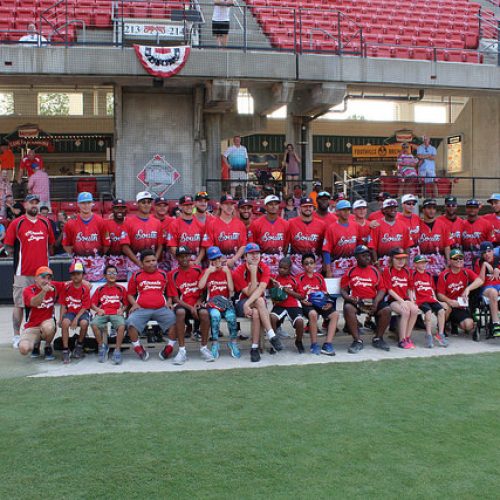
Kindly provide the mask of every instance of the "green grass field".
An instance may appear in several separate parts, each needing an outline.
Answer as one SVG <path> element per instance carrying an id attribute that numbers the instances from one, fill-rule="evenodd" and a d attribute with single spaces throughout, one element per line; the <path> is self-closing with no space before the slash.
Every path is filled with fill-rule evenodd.
<path id="1" fill-rule="evenodd" d="M 471 356 L 453 356 L 395 361 L 168 374 L 133 374 L 37 379 L 13 378 L 0 381 L 0 499 L 25 498 L 316 498 L 451 498 L 498 498 L 500 494 L 500 381 L 499 372 L 500 354 Z"/>

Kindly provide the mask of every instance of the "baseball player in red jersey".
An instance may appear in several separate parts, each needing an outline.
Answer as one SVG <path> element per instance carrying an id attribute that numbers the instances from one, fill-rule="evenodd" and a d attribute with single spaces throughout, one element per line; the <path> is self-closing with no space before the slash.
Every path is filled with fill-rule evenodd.
<path id="1" fill-rule="evenodd" d="M 291 272 L 294 276 L 304 272 L 302 261 L 302 256 L 307 253 L 314 253 L 315 259 L 316 271 L 320 272 L 322 268 L 322 259 L 321 255 L 326 226 L 322 220 L 313 217 L 314 211 L 313 199 L 309 198 L 302 198 L 300 201 L 299 216 L 288 220 L 288 228 L 290 247 L 290 256 L 292 264 Z"/>
<path id="2" fill-rule="evenodd" d="M 104 255 L 107 251 L 110 245 L 109 236 L 104 221 L 99 215 L 92 213 L 93 201 L 93 195 L 88 192 L 80 192 L 77 199 L 79 212 L 75 219 L 71 219 L 65 224 L 62 244 L 65 251 L 69 254 L 74 256 L 73 262 L 81 261 L 86 270 L 86 278 L 90 281 L 100 281 L 103 277 L 103 273 L 105 265 L 105 260 Z"/>
<path id="3" fill-rule="evenodd" d="M 159 260 L 161 256 L 163 248 L 163 231 L 161 222 L 151 215 L 153 198 L 152 194 L 146 191 L 136 194 L 136 200 L 138 207 L 138 213 L 128 216 L 125 222 L 125 227 L 127 234 L 127 238 L 122 241 L 122 250 L 129 260 L 128 267 L 129 273 L 137 271 L 141 266 L 140 260 L 138 256 L 144 249 L 152 249 L 155 253 L 157 260 Z"/>
<path id="4" fill-rule="evenodd" d="M 289 241 L 288 234 L 288 222 L 283 219 L 279 216 L 280 208 L 280 199 L 275 195 L 270 195 L 265 198 L 264 202 L 266 214 L 251 223 L 249 233 L 249 241 L 259 244 L 262 262 L 270 268 L 272 274 L 277 274 L 278 270 L 279 262 L 286 252 L 288 248 Z"/>
<path id="5" fill-rule="evenodd" d="M 374 221 L 382 219 L 384 216 L 382 209 L 383 205 L 383 203 L 386 199 L 390 199 L 392 198 L 390 194 L 386 192 L 382 192 L 377 195 L 375 199 L 376 199 L 378 207 L 378 209 L 370 213 L 368 217 L 368 221 Z"/>
<path id="6" fill-rule="evenodd" d="M 368 247 L 371 249 L 373 261 L 382 268 L 386 267 L 389 263 L 389 255 L 392 248 L 396 246 L 401 247 L 408 253 L 408 249 L 412 246 L 412 242 L 407 225 L 403 222 L 397 219 L 397 201 L 393 199 L 384 200 L 382 209 L 384 217 L 378 221 L 378 226 L 371 229 L 370 241 Z"/>
<path id="7" fill-rule="evenodd" d="M 418 254 L 418 242 L 420 230 L 420 217 L 413 212 L 418 200 L 413 194 L 407 194 L 402 196 L 401 200 L 402 204 L 402 212 L 397 214 L 397 218 L 405 223 L 408 227 L 412 243 L 410 250 L 410 262 L 415 255 Z"/>
<path id="8" fill-rule="evenodd" d="M 454 247 L 461 245 L 461 233 L 462 229 L 463 219 L 457 216 L 457 201 L 456 197 L 452 196 L 448 196 L 444 198 L 445 207 L 445 211 L 444 215 L 437 217 L 438 220 L 445 224 L 446 228 L 450 232 L 451 246 Z"/>
<path id="9" fill-rule="evenodd" d="M 370 233 L 370 227 L 369 222 L 367 218 L 367 212 L 368 210 L 366 201 L 361 199 L 354 202 L 352 206 L 352 213 L 350 217 L 350 221 L 355 222 L 359 227 L 359 237 L 363 245 L 367 245 L 369 241 Z"/>
<path id="10" fill-rule="evenodd" d="M 426 255 L 428 262 L 427 269 L 432 275 L 437 277 L 447 266 L 449 260 L 451 241 L 449 230 L 444 223 L 436 218 L 437 204 L 436 200 L 432 199 L 427 199 L 423 201 L 422 216 L 420 228 L 420 234 L 418 243 L 421 254 Z"/>
<path id="11" fill-rule="evenodd" d="M 244 225 L 246 229 L 247 233 L 247 240 L 248 238 L 248 232 L 251 224 L 254 219 L 253 214 L 253 204 L 250 200 L 246 199 L 240 199 L 238 202 L 238 214 L 240 219 Z"/>
<path id="12" fill-rule="evenodd" d="M 163 245 L 162 255 L 161 256 L 158 265 L 159 268 L 168 272 L 172 269 L 172 264 L 175 259 L 170 252 L 166 243 L 166 239 L 170 225 L 174 218 L 169 216 L 168 213 L 169 201 L 164 197 L 159 197 L 154 200 L 154 217 L 160 221 L 162 229 Z"/>
<path id="13" fill-rule="evenodd" d="M 4 247 L 8 254 L 13 256 L 14 271 L 13 294 L 14 307 L 12 312 L 13 332 L 12 344 L 14 348 L 18 347 L 20 339 L 20 331 L 25 304 L 23 300 L 23 291 L 27 286 L 35 284 L 35 272 L 39 267 L 48 266 L 49 258 L 49 251 L 51 254 L 55 240 L 51 225 L 48 220 L 38 215 L 40 201 L 38 195 L 30 194 L 25 197 L 24 207 L 26 211 L 25 215 L 21 215 L 10 223 L 7 229 L 4 240 Z"/>
<path id="14" fill-rule="evenodd" d="M 208 206 L 210 198 L 206 191 L 196 193 L 194 200 L 194 209 L 193 214 L 196 219 L 200 222 L 204 230 L 206 229 L 206 224 L 211 222 L 213 216 L 208 210 Z"/>
<path id="15" fill-rule="evenodd" d="M 488 214 L 482 217 L 493 225 L 494 237 L 492 241 L 495 247 L 500 246 L 500 193 L 493 193 L 487 201 L 492 207 L 494 213 Z"/>
<path id="16" fill-rule="evenodd" d="M 108 256 L 107 263 L 115 266 L 118 273 L 117 279 L 121 281 L 126 281 L 128 276 L 128 272 L 127 257 L 123 255 L 122 250 L 123 241 L 127 241 L 128 236 L 124 222 L 127 212 L 126 202 L 122 199 L 115 199 L 112 203 L 112 218 L 108 219 L 104 219 L 105 225 L 109 235 L 110 242 L 110 246 L 108 250 Z"/>
<path id="17" fill-rule="evenodd" d="M 327 227 L 323 244 L 323 259 L 325 263 L 327 277 L 341 278 L 349 268 L 356 264 L 356 260 L 353 254 L 355 249 L 361 242 L 359 235 L 359 226 L 355 223 L 349 221 L 351 205 L 349 201 L 342 200 L 337 203 L 337 212 L 338 218 L 337 222 Z"/>
<path id="18" fill-rule="evenodd" d="M 493 226 L 491 222 L 479 216 L 480 204 L 478 200 L 472 199 L 466 200 L 466 217 L 462 224 L 461 237 L 461 243 L 465 258 L 465 267 L 469 269 L 473 268 L 474 260 L 480 256 L 480 244 L 485 241 L 493 241 Z"/>
<path id="19" fill-rule="evenodd" d="M 325 223 L 325 228 L 337 221 L 337 216 L 329 211 L 331 196 L 329 192 L 325 191 L 320 191 L 317 196 L 317 207 L 316 211 L 312 216 L 321 220 Z"/>
<path id="20" fill-rule="evenodd" d="M 193 216 L 193 197 L 185 195 L 179 199 L 179 205 L 181 209 L 181 213 L 179 217 L 174 220 L 170 225 L 166 240 L 166 243 L 170 250 L 171 254 L 175 256 L 177 248 L 181 246 L 185 246 L 189 248 L 192 253 L 191 257 L 195 265 L 200 265 L 205 255 L 205 248 L 203 244 L 206 239 L 204 226 L 198 219 Z M 175 262 L 172 267 L 178 267 Z"/>
<path id="21" fill-rule="evenodd" d="M 236 202 L 231 195 L 223 195 L 220 199 L 220 210 L 221 212 L 219 217 L 214 217 L 206 227 L 206 240 L 203 244 L 204 247 L 217 246 L 226 258 L 226 265 L 231 269 L 240 264 L 247 241 L 247 231 L 242 221 L 234 215 Z"/>

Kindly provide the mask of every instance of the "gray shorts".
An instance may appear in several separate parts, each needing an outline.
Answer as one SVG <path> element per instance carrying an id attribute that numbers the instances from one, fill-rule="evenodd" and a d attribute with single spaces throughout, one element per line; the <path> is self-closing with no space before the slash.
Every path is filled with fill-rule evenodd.
<path id="1" fill-rule="evenodd" d="M 156 321 L 163 332 L 166 332 L 170 327 L 174 325 L 176 320 L 175 315 L 171 310 L 166 307 L 164 307 L 157 309 L 145 309 L 143 308 L 133 311 L 128 318 L 127 322 L 127 326 L 133 326 L 139 333 L 143 332 L 149 321 Z"/>
<path id="2" fill-rule="evenodd" d="M 23 289 L 35 283 L 35 277 L 19 275 L 15 275 L 13 285 L 13 301 L 15 307 L 21 307 L 21 308 L 25 306 L 23 299 Z"/>

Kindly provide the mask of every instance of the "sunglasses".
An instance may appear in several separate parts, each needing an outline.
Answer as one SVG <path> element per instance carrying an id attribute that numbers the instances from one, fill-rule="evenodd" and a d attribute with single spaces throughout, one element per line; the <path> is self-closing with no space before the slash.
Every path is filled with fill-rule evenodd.
<path id="1" fill-rule="evenodd" d="M 109 271 L 105 273 L 107 274 L 106 275 L 112 276 L 116 276 L 118 273 L 115 271 Z"/>
<path id="2" fill-rule="evenodd" d="M 410 205 L 416 205 L 416 202 L 414 201 L 408 201 L 403 204 Z"/>
<path id="3" fill-rule="evenodd" d="M 43 278 L 52 278 L 53 276 L 52 274 L 48 273 L 42 273 L 38 276 L 41 276 Z"/>
<path id="4" fill-rule="evenodd" d="M 455 257 L 450 260 L 459 261 L 463 261 L 464 259 L 464 257 Z"/>

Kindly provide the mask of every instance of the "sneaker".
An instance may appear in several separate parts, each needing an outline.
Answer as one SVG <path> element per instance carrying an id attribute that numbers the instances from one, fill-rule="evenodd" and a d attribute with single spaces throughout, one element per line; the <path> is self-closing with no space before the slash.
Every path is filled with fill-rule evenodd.
<path id="1" fill-rule="evenodd" d="M 122 354 L 120 349 L 116 349 L 115 347 L 115 349 L 112 356 L 112 362 L 114 365 L 118 365 L 122 363 Z"/>
<path id="2" fill-rule="evenodd" d="M 425 337 L 425 347 L 429 348 L 433 348 L 433 339 L 432 335 L 428 334 L 426 334 Z"/>
<path id="3" fill-rule="evenodd" d="M 447 339 L 444 336 L 444 335 L 437 333 L 434 337 L 436 341 L 440 347 L 448 347 L 449 344 Z"/>
<path id="4" fill-rule="evenodd" d="M 386 351 L 388 351 L 391 349 L 390 348 L 384 340 L 383 338 L 379 338 L 375 337 L 372 339 L 372 343 L 373 347 Z"/>
<path id="5" fill-rule="evenodd" d="M 207 362 L 213 362 L 216 360 L 215 359 L 211 351 L 207 346 L 203 346 L 200 350 L 200 353 L 203 360 Z"/>
<path id="6" fill-rule="evenodd" d="M 76 343 L 75 347 L 72 354 L 72 357 L 76 359 L 80 359 L 83 355 L 83 345 L 78 343 Z"/>
<path id="7" fill-rule="evenodd" d="M 236 342 L 228 342 L 227 345 L 231 353 L 231 356 L 234 358 L 239 359 L 241 356 L 241 354 L 238 346 Z"/>
<path id="8" fill-rule="evenodd" d="M 219 358 L 220 354 L 220 350 L 218 342 L 216 342 L 212 344 L 211 349 L 211 353 L 214 359 L 215 360 Z"/>
<path id="9" fill-rule="evenodd" d="M 193 334 L 192 336 L 194 341 L 200 342 L 202 338 L 201 333 L 199 330 L 196 330 Z"/>
<path id="10" fill-rule="evenodd" d="M 259 362 L 261 359 L 260 353 L 258 348 L 251 348 L 250 353 L 251 362 Z"/>
<path id="11" fill-rule="evenodd" d="M 406 339 L 403 340 L 398 342 L 398 347 L 402 349 L 411 349 L 411 347 L 409 343 L 408 343 Z"/>
<path id="12" fill-rule="evenodd" d="M 187 360 L 187 354 L 185 350 L 179 350 L 177 354 L 174 358 L 173 363 L 176 365 L 183 365 Z"/>
<path id="13" fill-rule="evenodd" d="M 20 339 L 21 341 L 21 336 L 19 335 L 14 335 L 12 338 L 11 343 L 12 341 L 12 346 L 14 349 L 18 349 L 19 347 Z"/>
<path id="14" fill-rule="evenodd" d="M 274 337 L 269 340 L 271 344 L 276 351 L 281 351 L 283 348 L 282 344 L 278 336 L 276 334 Z"/>
<path id="15" fill-rule="evenodd" d="M 480 335 L 479 328 L 476 326 L 473 331 L 472 334 L 472 340 L 476 342 L 479 342 L 480 340 Z"/>
<path id="16" fill-rule="evenodd" d="M 317 343 L 313 343 L 312 345 L 311 343 L 310 350 L 311 354 L 318 355 L 322 354 L 321 353 L 321 349 L 320 347 Z"/>
<path id="17" fill-rule="evenodd" d="M 169 344 L 168 343 L 159 353 L 159 358 L 163 360 L 165 360 L 172 355 L 173 351 L 173 346 Z"/>
<path id="18" fill-rule="evenodd" d="M 107 359 L 109 348 L 107 344 L 102 344 L 98 351 L 98 362 L 100 363 L 104 363 Z"/>
<path id="19" fill-rule="evenodd" d="M 364 346 L 362 341 L 360 340 L 354 340 L 348 349 L 348 353 L 355 354 L 359 352 L 363 349 Z"/>
<path id="20" fill-rule="evenodd" d="M 304 345 L 303 344 L 301 340 L 296 340 L 295 343 L 295 345 L 297 349 L 299 354 L 303 354 L 305 351 Z"/>
<path id="21" fill-rule="evenodd" d="M 55 360 L 55 355 L 54 355 L 52 347 L 49 345 L 44 348 L 44 359 L 47 361 L 51 361 Z"/>
<path id="22" fill-rule="evenodd" d="M 332 343 L 330 343 L 324 342 L 321 348 L 321 353 L 326 355 L 333 356 L 335 355 L 335 351 L 333 346 Z"/>
<path id="23" fill-rule="evenodd" d="M 495 323 L 493 324 L 492 333 L 493 337 L 500 337 L 500 325 L 499 323 Z"/>
<path id="24" fill-rule="evenodd" d="M 40 352 L 40 343 L 36 343 L 33 348 L 33 349 L 31 353 L 31 358 L 36 358 L 40 357 L 41 353 Z"/>
<path id="25" fill-rule="evenodd" d="M 149 353 L 146 351 L 142 345 L 138 345 L 133 348 L 136 353 L 138 356 L 142 361 L 146 361 L 149 357 Z"/>
<path id="26" fill-rule="evenodd" d="M 406 342 L 409 347 L 407 348 L 411 349 L 415 349 L 416 347 L 412 340 L 408 337 L 407 339 L 406 337 Z"/>
<path id="27" fill-rule="evenodd" d="M 68 350 L 63 350 L 62 352 L 62 356 L 63 364 L 69 364 L 70 362 L 70 351 Z"/>

